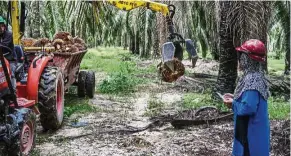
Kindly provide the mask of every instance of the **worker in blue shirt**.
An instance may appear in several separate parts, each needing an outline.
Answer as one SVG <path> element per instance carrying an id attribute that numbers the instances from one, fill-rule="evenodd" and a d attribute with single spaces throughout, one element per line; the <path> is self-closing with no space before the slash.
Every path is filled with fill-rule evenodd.
<path id="1" fill-rule="evenodd" d="M 270 128 L 268 114 L 268 109 L 267 100 L 269 95 L 269 91 L 265 75 L 261 63 L 265 62 L 266 54 L 266 49 L 264 43 L 259 40 L 252 39 L 247 41 L 239 47 L 236 48 L 238 56 L 239 64 L 239 69 L 242 70 L 243 74 L 239 80 L 234 94 L 230 94 L 228 93 L 224 95 L 224 102 L 227 106 L 233 110 L 234 114 L 234 136 L 232 156 L 269 156 L 270 140 Z"/>

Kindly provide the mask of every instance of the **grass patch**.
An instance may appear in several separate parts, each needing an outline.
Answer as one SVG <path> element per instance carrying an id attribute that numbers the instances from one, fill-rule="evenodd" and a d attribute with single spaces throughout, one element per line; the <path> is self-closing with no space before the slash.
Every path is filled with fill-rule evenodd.
<path id="1" fill-rule="evenodd" d="M 120 64 L 118 72 L 114 72 L 110 73 L 108 77 L 102 81 L 102 83 L 98 86 L 98 90 L 102 93 L 113 94 L 126 94 L 134 92 L 134 88 L 138 83 L 142 82 L 141 79 L 137 78 L 135 75 L 137 69 L 134 62 L 121 62 Z"/>
<path id="2" fill-rule="evenodd" d="M 144 68 L 136 68 L 139 69 L 135 72 L 138 74 L 152 74 L 157 73 L 157 65 L 156 64 L 152 64 Z"/>
<path id="3" fill-rule="evenodd" d="M 223 111 L 230 110 L 221 102 L 216 102 L 211 99 L 211 94 L 204 94 L 190 93 L 186 93 L 183 97 L 183 108 L 190 109 L 195 109 L 204 106 L 215 106 L 221 110 Z M 271 97 L 268 100 L 268 106 L 269 116 L 271 120 L 276 119 L 288 119 L 290 116 L 290 103 L 285 101 L 283 98 L 279 98 Z"/>
<path id="4" fill-rule="evenodd" d="M 98 47 L 100 48 L 93 49 L 89 49 L 85 56 L 84 57 L 81 63 L 81 69 L 85 69 L 97 71 L 102 71 L 107 73 L 118 72 L 120 71 L 120 66 L 129 65 L 130 65 L 132 70 L 137 74 L 144 73 L 148 73 L 155 72 L 156 70 L 156 64 L 152 64 L 145 68 L 138 68 L 137 66 L 137 62 L 139 62 L 143 60 L 137 57 L 138 56 L 133 55 L 127 50 L 123 50 L 122 48 L 118 47 L 106 47 L 108 48 L 102 47 Z"/>
<path id="5" fill-rule="evenodd" d="M 203 106 L 215 106 L 219 109 L 223 111 L 225 111 L 229 109 L 221 102 L 214 101 L 211 97 L 211 93 L 200 94 L 196 93 L 186 93 L 183 97 L 182 107 L 188 109 L 196 109 Z"/>
<path id="6" fill-rule="evenodd" d="M 99 71 L 103 71 L 108 72 L 117 71 L 118 69 L 119 63 L 116 58 L 113 57 L 115 56 L 100 56 L 100 55 L 97 50 L 90 49 L 84 57 L 81 63 L 81 69 L 90 70 Z"/>
<path id="7" fill-rule="evenodd" d="M 285 101 L 285 100 L 281 98 L 277 98 L 271 97 L 268 100 L 268 105 L 269 115 L 270 119 L 289 119 L 290 117 L 290 103 Z"/>
<path id="8" fill-rule="evenodd" d="M 78 98 L 74 96 L 70 95 L 66 94 L 68 95 L 65 95 L 65 105 L 64 116 L 66 117 L 70 117 L 72 114 L 77 113 L 84 113 L 95 112 L 99 111 L 99 108 L 95 106 L 89 104 L 89 99 L 82 98 Z"/>
<path id="9" fill-rule="evenodd" d="M 135 56 L 130 53 L 130 52 L 119 47 L 116 48 L 112 47 L 107 48 L 103 47 L 101 47 L 94 49 L 89 49 L 83 60 L 82 59 L 81 68 L 84 69 L 93 70 L 98 72 L 99 71 L 105 72 L 108 76 L 98 85 L 97 89 L 99 93 L 112 94 L 126 94 L 131 93 L 135 91 L 134 89 L 136 85 L 149 82 L 149 78 L 141 76 L 142 75 L 152 74 L 156 71 L 156 67 L 153 64 L 146 67 L 138 67 L 137 63 L 143 60 Z"/>
<path id="10" fill-rule="evenodd" d="M 268 71 L 271 73 L 275 73 L 282 74 L 285 68 L 285 64 L 284 59 L 281 59 L 277 60 L 279 59 L 268 58 Z"/>
<path id="11" fill-rule="evenodd" d="M 134 92 L 134 88 L 138 83 L 138 79 L 134 77 L 133 77 L 129 74 L 125 74 L 121 72 L 116 72 L 118 73 L 113 73 L 109 75 L 107 79 L 103 80 L 102 83 L 98 86 L 98 90 L 102 93 L 113 94 L 119 94 L 121 93 L 126 94 Z"/>
<path id="12" fill-rule="evenodd" d="M 151 99 L 148 101 L 148 105 L 146 111 L 144 115 L 147 116 L 152 117 L 156 116 L 161 113 L 165 105 L 162 101 L 155 99 Z"/>
<path id="13" fill-rule="evenodd" d="M 103 71 L 108 73 L 113 72 L 117 72 L 119 69 L 120 64 L 122 63 L 122 59 L 124 56 L 128 56 L 130 54 L 129 51 L 123 49 L 118 47 L 117 48 L 111 47 L 106 47 L 108 48 L 102 47 L 98 47 L 100 48 L 93 49 L 89 49 L 85 56 L 84 57 L 81 63 L 81 69 L 99 71 Z"/>

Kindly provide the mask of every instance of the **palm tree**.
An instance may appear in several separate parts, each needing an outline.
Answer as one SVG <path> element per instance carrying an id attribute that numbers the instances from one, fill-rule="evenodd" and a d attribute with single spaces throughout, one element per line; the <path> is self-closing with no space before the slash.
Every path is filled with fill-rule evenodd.
<path id="1" fill-rule="evenodd" d="M 160 36 L 159 32 L 157 28 L 158 28 L 158 15 L 155 15 L 155 19 L 154 17 L 155 20 L 153 26 L 154 30 L 153 28 L 153 56 L 152 54 L 153 58 L 155 58 L 160 57 L 160 53 L 159 40 Z"/>
<path id="2" fill-rule="evenodd" d="M 289 75 L 290 71 L 290 1 L 276 1 L 274 4 L 276 10 L 275 21 L 278 21 L 281 25 L 283 30 L 281 33 L 283 34 L 284 42 L 285 56 L 285 71 L 284 73 Z"/>
<path id="3" fill-rule="evenodd" d="M 30 25 L 30 26 L 32 30 L 32 37 L 35 38 L 39 38 L 41 37 L 40 30 L 40 20 L 39 16 L 40 12 L 40 3 L 42 3 L 42 1 L 33 1 L 32 3 L 31 1 L 31 6 L 32 10 L 31 15 L 31 21 L 29 22 L 34 23 Z"/>
<path id="4" fill-rule="evenodd" d="M 156 29 L 158 30 L 159 42 L 159 50 L 162 50 L 161 49 L 163 44 L 166 43 L 168 34 L 167 29 L 166 21 L 165 17 L 161 14 L 157 14 L 157 21 L 155 22 L 157 22 L 156 26 L 157 25 Z M 161 53 L 161 51 L 160 51 L 160 55 Z"/>
<path id="5" fill-rule="evenodd" d="M 231 93 L 234 91 L 235 87 L 235 83 L 237 76 L 237 63 L 235 49 L 233 43 L 234 36 L 233 33 L 233 29 L 231 29 L 228 19 L 229 18 L 233 17 L 233 14 L 230 14 L 232 6 L 233 6 L 235 2 L 227 1 L 223 1 L 219 2 L 219 10 L 220 8 L 219 15 L 220 19 L 219 20 L 219 40 L 220 44 L 219 51 L 219 70 L 216 88 L 215 87 L 215 92 L 226 93 Z"/>
<path id="6" fill-rule="evenodd" d="M 8 4 L 6 1 L 0 1 L 0 6 L 2 6 L 0 9 L 0 16 L 4 17 L 5 18 L 6 18 L 5 15 L 6 17 Z"/>
<path id="7" fill-rule="evenodd" d="M 267 45 L 267 29 L 270 13 L 270 6 L 269 2 L 256 1 L 236 1 L 234 2 L 227 1 L 223 2 L 219 2 L 220 10 L 219 32 L 220 50 L 219 63 L 220 61 L 219 69 L 219 73 L 217 81 L 216 91 L 224 93 L 228 92 L 231 93 L 235 90 L 235 82 L 237 75 L 237 63 L 235 47 L 241 45 L 245 41 L 249 39 L 253 38 L 261 40 Z"/>

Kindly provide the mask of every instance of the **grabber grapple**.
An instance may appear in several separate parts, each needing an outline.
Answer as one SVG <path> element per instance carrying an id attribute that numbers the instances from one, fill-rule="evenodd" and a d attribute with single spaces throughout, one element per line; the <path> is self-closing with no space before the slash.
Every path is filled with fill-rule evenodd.
<path id="1" fill-rule="evenodd" d="M 183 57 L 183 48 L 180 44 L 185 44 L 186 50 L 188 53 L 191 59 L 193 68 L 195 67 L 198 56 L 196 52 L 195 46 L 194 42 L 190 39 L 186 39 L 186 40 L 179 34 L 174 32 L 174 28 L 172 19 L 175 13 L 175 6 L 173 5 L 169 5 L 168 7 L 170 12 L 168 16 L 166 16 L 169 34 L 168 38 L 168 42 L 164 43 L 162 47 L 162 62 L 158 65 L 159 71 L 162 77 L 162 80 L 166 82 L 171 82 L 175 81 L 180 77 L 184 75 L 185 69 L 185 68 L 181 61 L 182 61 Z"/>
<path id="2" fill-rule="evenodd" d="M 16 86 L 12 86 L 11 75 L 15 74 L 10 70 L 10 63 L 5 59 L 3 54 L 3 50 L 13 52 L 7 47 L 0 45 L 0 99 L 0 155 L 3 156 L 9 155 L 7 156 L 27 155 L 33 148 L 35 144 L 36 130 L 36 113 L 39 113 L 35 107 L 35 100 L 29 100 L 16 94 Z"/>

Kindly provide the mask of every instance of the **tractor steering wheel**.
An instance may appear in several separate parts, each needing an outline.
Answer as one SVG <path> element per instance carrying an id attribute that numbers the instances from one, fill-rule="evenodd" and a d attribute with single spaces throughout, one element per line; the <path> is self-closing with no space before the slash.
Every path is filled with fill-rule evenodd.
<path id="1" fill-rule="evenodd" d="M 12 51 L 9 47 L 5 46 L 0 43 L 0 49 L 4 48 L 5 49 L 9 51 L 11 54 L 12 52 Z M 10 53 L 5 53 L 7 54 L 2 54 L 5 56 L 9 54 Z M 1 52 L 3 53 L 2 49 Z"/>

